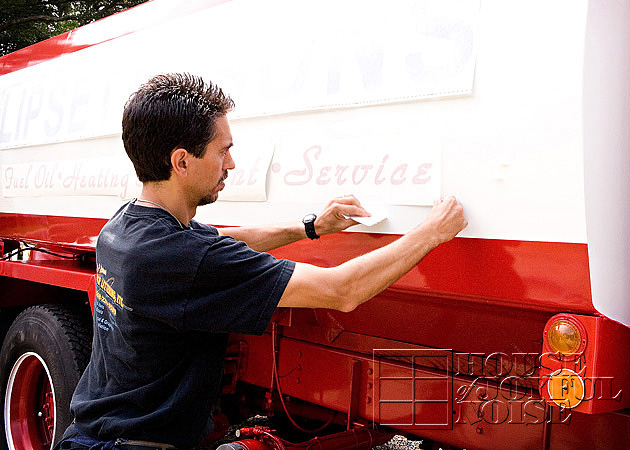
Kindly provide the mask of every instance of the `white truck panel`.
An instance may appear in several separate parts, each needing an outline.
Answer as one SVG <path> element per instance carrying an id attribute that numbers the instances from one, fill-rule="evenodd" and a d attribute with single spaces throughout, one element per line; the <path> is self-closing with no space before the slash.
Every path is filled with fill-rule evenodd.
<path id="1" fill-rule="evenodd" d="M 593 304 L 598 311 L 630 327 L 630 240 L 627 236 L 630 228 L 630 83 L 628 83 L 630 68 L 630 2 L 608 1 L 590 1 L 587 28 L 587 39 L 585 44 L 584 101 L 583 105 L 586 202 L 588 246 Z"/>
<path id="2" fill-rule="evenodd" d="M 237 156 L 241 142 L 254 154 L 259 141 L 264 156 L 256 170 L 269 169 L 263 193 L 244 194 L 247 205 L 222 202 L 199 210 L 199 219 L 212 223 L 239 224 L 295 219 L 296 214 L 319 209 L 331 195 L 354 194 L 366 202 L 384 204 L 388 219 L 364 231 L 403 233 L 424 218 L 433 199 L 455 193 L 465 205 L 470 223 L 464 237 L 571 242 L 586 242 L 583 189 L 582 134 L 582 68 L 586 3 L 570 1 L 537 4 L 495 1 L 405 2 L 382 6 L 383 2 L 364 2 L 344 10 L 334 2 L 320 3 L 312 12 L 317 19 L 309 26 L 291 2 L 267 2 L 263 11 L 246 0 L 237 0 L 1 77 L 0 94 L 4 104 L 0 135 L 4 142 L 3 165 L 35 162 L 32 144 L 37 143 L 44 162 L 100 157 L 117 161 L 124 158 L 114 135 L 120 132 L 120 113 L 127 96 L 152 74 L 165 71 L 188 71 L 216 81 L 235 97 L 238 106 L 232 116 Z M 19 212 L 70 215 L 74 213 L 108 217 L 117 202 L 110 191 L 70 193 L 73 200 L 54 192 L 13 194 L 4 168 L 2 207 Z M 301 187 L 287 183 L 289 172 L 306 171 Z M 313 146 L 322 147 L 318 160 L 311 151 L 308 165 L 303 153 Z M 90 195 L 108 195 L 96 202 Z M 22 161 L 14 153 L 26 151 Z M 128 189 L 123 197 L 135 195 Z"/>

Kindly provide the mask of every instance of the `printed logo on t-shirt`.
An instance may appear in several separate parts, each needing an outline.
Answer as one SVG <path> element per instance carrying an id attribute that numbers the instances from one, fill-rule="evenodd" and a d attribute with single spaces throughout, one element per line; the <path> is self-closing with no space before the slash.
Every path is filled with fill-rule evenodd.
<path id="1" fill-rule="evenodd" d="M 101 264 L 97 264 L 96 290 L 95 295 L 96 301 L 94 307 L 96 317 L 96 321 L 99 328 L 108 331 L 114 326 L 117 312 L 124 309 L 129 311 L 133 310 L 125 304 L 122 296 L 114 290 L 115 278 L 113 277 L 107 278 L 107 270 Z M 110 312 L 107 315 L 106 311 Z"/>

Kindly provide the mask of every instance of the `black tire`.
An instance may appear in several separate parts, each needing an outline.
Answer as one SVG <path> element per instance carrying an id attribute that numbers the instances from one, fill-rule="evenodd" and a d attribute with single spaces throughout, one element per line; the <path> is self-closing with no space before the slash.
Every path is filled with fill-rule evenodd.
<path id="1" fill-rule="evenodd" d="M 8 450 L 47 450 L 57 443 L 72 419 L 69 409 L 70 400 L 80 377 L 89 359 L 91 344 L 91 325 L 89 314 L 82 314 L 72 308 L 62 305 L 37 305 L 29 308 L 20 313 L 9 328 L 0 352 L 0 382 L 4 419 L 1 424 L 4 439 L 0 439 L 1 447 Z"/>

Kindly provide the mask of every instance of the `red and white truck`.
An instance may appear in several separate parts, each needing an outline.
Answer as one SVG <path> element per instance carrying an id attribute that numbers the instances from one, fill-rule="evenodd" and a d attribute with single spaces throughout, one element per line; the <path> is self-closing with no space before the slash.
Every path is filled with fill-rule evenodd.
<path id="1" fill-rule="evenodd" d="M 136 196 L 140 188 L 119 138 L 122 108 L 130 93 L 155 73 L 182 71 L 198 74 L 221 85 L 237 102 L 231 118 L 237 165 L 219 202 L 199 209 L 197 220 L 216 225 L 246 225 L 295 220 L 320 209 L 331 196 L 354 193 L 372 212 L 374 221 L 317 241 L 300 242 L 273 252 L 279 257 L 330 267 L 393 241 L 424 218 L 434 200 L 453 193 L 463 203 L 470 226 L 458 237 L 436 249 L 398 283 L 349 314 L 324 310 L 279 310 L 263 337 L 232 335 L 225 371 L 221 418 L 260 413 L 287 417 L 302 429 L 329 424 L 316 444 L 324 448 L 371 448 L 381 429 L 423 438 L 426 445 L 480 449 L 630 449 L 630 92 L 630 3 L 616 0 L 505 1 L 501 0 L 358 0 L 303 2 L 283 0 L 156 0 L 0 58 L 0 337 L 0 378 L 4 411 L 4 446 L 11 450 L 48 450 L 69 423 L 68 401 L 89 356 L 96 276 L 95 241 L 100 229 L 121 203 Z M 267 430 L 257 429 L 239 444 L 249 449 L 290 447 Z"/>

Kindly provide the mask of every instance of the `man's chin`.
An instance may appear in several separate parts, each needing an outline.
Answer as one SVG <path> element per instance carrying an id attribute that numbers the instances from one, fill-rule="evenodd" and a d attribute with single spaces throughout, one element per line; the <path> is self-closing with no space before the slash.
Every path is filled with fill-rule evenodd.
<path id="1" fill-rule="evenodd" d="M 207 196 L 202 198 L 198 203 L 198 206 L 202 206 L 210 204 L 215 202 L 218 198 L 218 193 L 216 194 L 211 194 Z"/>

